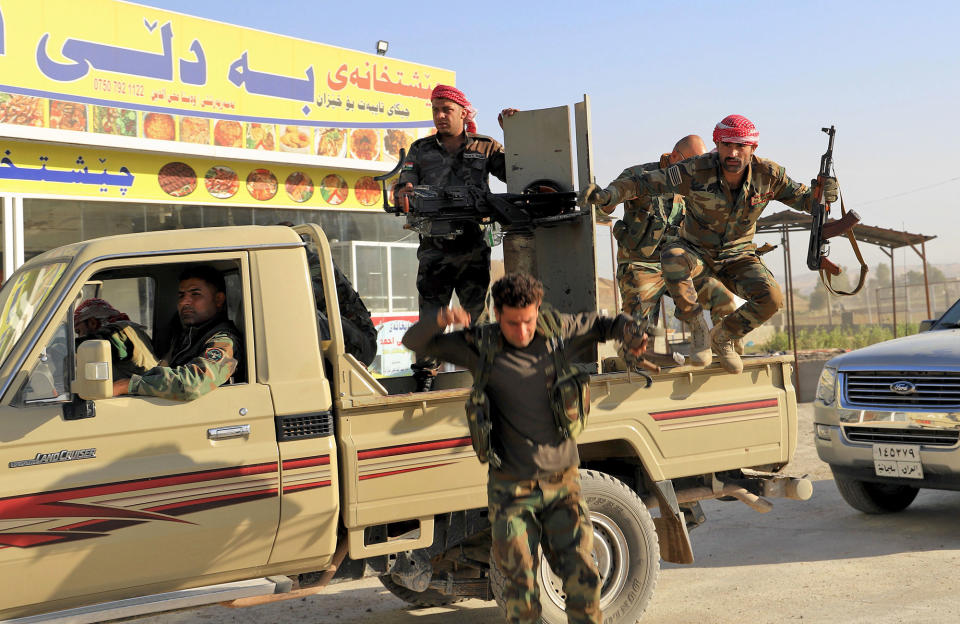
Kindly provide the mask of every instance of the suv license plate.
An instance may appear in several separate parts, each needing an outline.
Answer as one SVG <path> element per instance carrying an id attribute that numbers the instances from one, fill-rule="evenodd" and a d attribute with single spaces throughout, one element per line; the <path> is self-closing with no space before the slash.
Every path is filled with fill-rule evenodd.
<path id="1" fill-rule="evenodd" d="M 873 444 L 873 455 L 876 476 L 915 479 L 923 479 L 923 470 L 920 458 L 920 445 L 891 444 Z"/>

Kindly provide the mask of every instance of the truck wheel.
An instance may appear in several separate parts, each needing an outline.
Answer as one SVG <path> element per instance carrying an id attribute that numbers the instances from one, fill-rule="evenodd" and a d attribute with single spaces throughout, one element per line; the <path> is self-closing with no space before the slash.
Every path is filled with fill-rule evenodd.
<path id="1" fill-rule="evenodd" d="M 589 508 L 594 531 L 594 555 L 601 577 L 601 606 L 604 622 L 608 624 L 634 624 L 639 621 L 653 594 L 659 571 L 659 547 L 655 528 L 648 510 L 639 497 L 624 483 L 606 474 L 590 470 L 580 470 L 582 494 Z M 564 624 L 567 620 L 564 611 L 564 597 L 561 580 L 554 574 L 541 552 L 537 578 L 542 609 L 541 624 Z M 492 592 L 501 609 L 506 607 L 502 596 L 505 578 L 491 557 L 490 575 Z"/>
<path id="2" fill-rule="evenodd" d="M 386 589 L 402 600 L 410 604 L 421 607 L 443 606 L 466 600 L 466 597 L 453 596 L 431 589 L 420 592 L 414 591 L 395 582 L 388 573 L 379 577 L 379 579 Z"/>
<path id="3" fill-rule="evenodd" d="M 834 479 L 838 490 L 845 501 L 852 507 L 862 512 L 870 514 L 877 514 L 897 512 L 904 510 L 913 502 L 918 493 L 918 489 L 913 487 L 904 485 L 875 483 L 862 481 L 834 473 Z"/>

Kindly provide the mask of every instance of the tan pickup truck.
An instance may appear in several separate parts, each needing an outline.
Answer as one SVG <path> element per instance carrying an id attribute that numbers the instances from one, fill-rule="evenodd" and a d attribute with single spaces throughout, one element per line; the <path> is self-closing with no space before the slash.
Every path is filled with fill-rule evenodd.
<path id="1" fill-rule="evenodd" d="M 306 595 L 329 583 L 376 575 L 395 595 L 415 604 L 444 604 L 469 597 L 494 598 L 499 587 L 490 581 L 484 471 L 472 450 L 463 408 L 469 373 L 445 373 L 432 393 L 413 393 L 411 379 L 376 379 L 344 351 L 329 246 L 319 227 L 241 227 L 148 233 L 99 239 L 55 249 L 28 261 L 0 291 L 0 620 L 37 622 L 70 615 L 70 622 L 90 622 L 217 602 L 238 606 Z M 674 368 L 657 375 L 650 389 L 636 373 L 616 372 L 593 376 L 591 423 L 579 441 L 585 497 L 592 511 L 607 623 L 636 622 L 652 595 L 661 560 L 692 562 L 688 528 L 704 520 L 697 500 L 734 497 L 763 512 L 771 505 L 764 497 L 809 498 L 810 482 L 777 475 L 790 460 L 797 442 L 797 414 L 788 358 L 747 358 L 743 374 L 732 376 L 717 368 Z M 155 342 L 163 342 L 175 311 L 176 276 L 189 263 L 211 263 L 227 276 L 229 314 L 244 334 L 246 382 L 226 385 L 190 403 L 112 394 L 108 342 L 90 341 L 75 349 L 72 316 L 77 302 L 96 292 L 146 327 Z M 314 244 L 321 260 L 332 340 L 319 342 L 305 246 Z M 562 595 L 545 563 L 541 573 L 545 622 L 562 622 Z M 660 508 L 654 521 L 647 508 Z"/>

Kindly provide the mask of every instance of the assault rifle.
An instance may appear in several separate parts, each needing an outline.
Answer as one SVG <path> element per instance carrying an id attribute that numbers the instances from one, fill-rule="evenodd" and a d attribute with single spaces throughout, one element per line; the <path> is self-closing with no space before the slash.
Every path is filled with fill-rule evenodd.
<path id="1" fill-rule="evenodd" d="M 814 186 L 814 201 L 811 209 L 812 219 L 807 258 L 807 265 L 810 270 L 819 271 L 823 282 L 828 291 L 837 295 L 852 295 L 857 293 L 863 286 L 868 268 L 863 259 L 853 234 L 853 227 L 859 223 L 861 219 L 855 211 L 846 212 L 841 199 L 841 219 L 827 221 L 831 206 L 823 198 L 823 187 L 824 179 L 830 176 L 833 168 L 833 149 L 835 134 L 835 126 L 821 130 L 829 136 L 828 148 L 821 158 L 820 168 Z M 830 238 L 845 235 L 850 241 L 861 267 L 860 280 L 856 288 L 849 292 L 833 289 L 831 282 L 832 277 L 841 274 L 841 268 L 827 258 Z"/>
<path id="2" fill-rule="evenodd" d="M 576 193 L 562 191 L 557 183 L 547 180 L 532 182 L 525 193 L 495 193 L 473 186 L 415 186 L 412 193 L 397 197 L 391 206 L 385 181 L 399 173 L 406 153 L 401 149 L 397 166 L 392 171 L 374 178 L 382 184 L 384 210 L 389 213 L 406 217 L 408 228 L 428 237 L 454 238 L 463 232 L 464 224 L 473 223 L 480 225 L 499 223 L 506 229 L 531 228 L 589 216 L 590 212 L 582 211 L 576 206 Z"/>

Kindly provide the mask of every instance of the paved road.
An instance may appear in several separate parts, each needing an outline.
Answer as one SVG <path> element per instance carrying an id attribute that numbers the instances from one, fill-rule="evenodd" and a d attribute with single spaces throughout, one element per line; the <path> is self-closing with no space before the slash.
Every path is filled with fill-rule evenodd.
<path id="1" fill-rule="evenodd" d="M 760 515 L 739 502 L 708 502 L 704 507 L 709 521 L 692 533 L 696 562 L 689 566 L 663 564 L 659 582 L 642 624 L 752 624 L 792 622 L 842 624 L 941 624 L 960 621 L 960 595 L 956 581 L 960 567 L 960 493 L 924 491 L 905 513 L 873 517 L 856 512 L 841 500 L 826 466 L 817 459 L 811 437 L 812 408 L 808 403 L 800 408 L 801 441 L 790 474 L 809 474 L 814 483 L 814 498 L 805 502 L 776 500 L 772 512 Z M 413 609 L 384 590 L 376 579 L 336 585 L 319 596 L 242 610 L 213 607 L 140 619 L 137 624 L 211 623 L 344 624 L 474 624 L 503 622 L 495 604 L 472 600 L 445 608 Z"/>

